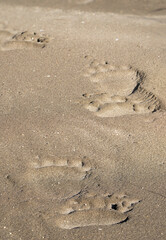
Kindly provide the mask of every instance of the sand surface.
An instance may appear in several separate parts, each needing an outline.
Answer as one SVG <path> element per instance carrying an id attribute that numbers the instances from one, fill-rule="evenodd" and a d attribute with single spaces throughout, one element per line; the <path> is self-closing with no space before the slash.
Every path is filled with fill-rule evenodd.
<path id="1" fill-rule="evenodd" d="M 24 1 L 0 1 L 0 138 L 0 240 L 39 240 L 43 239 L 56 240 L 68 239 L 73 240 L 103 240 L 107 239 L 122 240 L 164 240 L 166 236 L 166 116 L 165 110 L 166 106 L 166 21 L 164 1 L 134 1 L 132 6 L 129 1 L 112 1 L 113 5 L 105 4 L 110 1 L 94 1 L 90 3 L 83 1 L 69 1 L 65 6 L 64 1 L 40 1 Z"/>
<path id="2" fill-rule="evenodd" d="M 166 14 L 166 1 L 164 0 L 110 0 L 27 0 L 5 0 L 5 3 L 14 6 L 18 5 L 31 6 L 49 7 L 53 8 L 70 9 L 74 9 L 86 11 L 103 12 L 111 12 L 123 14 L 150 15 L 162 15 Z M 0 3 L 4 3 L 4 0 L 0 0 Z"/>

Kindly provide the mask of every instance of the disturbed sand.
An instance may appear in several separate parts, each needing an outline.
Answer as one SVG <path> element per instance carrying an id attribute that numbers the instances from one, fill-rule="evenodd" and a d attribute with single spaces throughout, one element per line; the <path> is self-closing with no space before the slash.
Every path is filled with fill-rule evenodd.
<path id="1" fill-rule="evenodd" d="M 136 15 L 132 9 L 116 4 L 113 11 L 103 11 L 108 7 L 99 1 L 96 5 L 87 1 L 71 4 L 71 8 L 67 10 L 58 2 L 52 8 L 53 1 L 48 1 L 48 5 L 37 7 L 38 2 L 25 5 L 13 5 L 10 1 L 6 1 L 7 5 L 0 1 L 0 118 L 1 122 L 0 129 L 1 140 L 0 147 L 0 240 L 6 240 L 10 239 L 35 240 L 47 239 L 54 240 L 68 239 L 73 240 L 84 239 L 88 240 L 121 239 L 147 240 L 160 239 L 164 240 L 166 236 L 166 189 L 165 185 L 166 163 L 166 114 L 165 110 L 166 102 L 166 66 L 166 21 L 164 1 L 148 1 L 151 11 L 147 12 L 143 5 L 137 7 L 135 0 Z M 100 4 L 104 7 L 97 11 Z M 123 13 L 118 8 L 123 8 Z"/>

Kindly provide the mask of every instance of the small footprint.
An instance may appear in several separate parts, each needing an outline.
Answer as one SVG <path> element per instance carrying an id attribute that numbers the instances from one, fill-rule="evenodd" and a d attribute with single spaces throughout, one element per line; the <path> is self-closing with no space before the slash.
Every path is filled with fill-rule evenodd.
<path id="1" fill-rule="evenodd" d="M 160 102 L 154 94 L 147 91 L 143 88 L 142 83 L 144 78 L 144 74 L 131 68 L 127 66 L 119 67 L 119 68 L 112 66 L 107 62 L 99 63 L 96 61 L 92 61 L 85 76 L 95 83 L 97 87 L 101 92 L 94 94 L 83 94 L 84 99 L 83 103 L 86 109 L 93 112 L 100 117 L 114 117 L 126 115 L 142 114 L 156 112 L 160 107 Z"/>
<path id="2" fill-rule="evenodd" d="M 11 50 L 29 48 L 44 48 L 47 44 L 49 42 L 49 38 L 47 36 L 38 34 L 35 32 L 31 33 L 27 31 L 19 33 L 18 33 L 14 35 L 8 31 L 4 30 L 0 31 L 0 42 L 2 42 L 1 45 L 1 50 Z"/>
<path id="3" fill-rule="evenodd" d="M 88 174 L 91 169 L 91 168 L 86 157 L 72 159 L 74 158 L 60 158 L 56 157 L 54 158 L 50 157 L 46 159 L 39 159 L 32 162 L 30 167 L 26 175 L 29 181 L 34 182 L 39 182 L 43 180 L 51 179 L 51 178 L 58 182 L 60 181 L 64 181 L 73 180 L 73 181 L 78 180 L 80 181 L 84 179 Z"/>
<path id="4" fill-rule="evenodd" d="M 139 200 L 131 198 L 124 194 L 112 194 L 114 195 L 106 194 L 98 195 L 94 193 L 89 193 L 84 195 L 79 195 L 68 200 L 61 206 L 59 207 L 57 216 L 56 221 L 57 226 L 63 229 L 71 229 L 80 227 L 106 225 L 111 225 L 119 223 L 126 221 L 129 217 L 125 213 L 131 211 L 136 203 L 140 202 Z"/>

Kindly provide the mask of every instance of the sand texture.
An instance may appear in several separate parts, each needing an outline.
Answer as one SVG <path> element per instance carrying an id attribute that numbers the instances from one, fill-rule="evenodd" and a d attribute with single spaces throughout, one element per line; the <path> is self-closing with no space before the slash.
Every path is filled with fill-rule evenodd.
<path id="1" fill-rule="evenodd" d="M 142 6 L 136 1 L 125 1 L 112 1 L 112 5 L 107 1 L 90 1 L 84 0 L 66 1 L 40 1 L 8 1 L 0 1 L 0 164 L 0 240 L 64 240 L 111 240 L 162 240 L 166 239 L 166 95 L 166 21 L 164 1 L 143 1 Z"/>

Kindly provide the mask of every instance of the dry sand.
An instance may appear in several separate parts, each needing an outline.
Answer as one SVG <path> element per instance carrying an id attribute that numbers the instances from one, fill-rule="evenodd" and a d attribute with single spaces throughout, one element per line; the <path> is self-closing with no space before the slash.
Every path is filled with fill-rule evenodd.
<path id="1" fill-rule="evenodd" d="M 107 239 L 122 240 L 157 240 L 166 238 L 166 189 L 165 185 L 166 179 L 166 115 L 165 111 L 166 101 L 166 66 L 166 21 L 164 1 L 143 1 L 141 6 L 138 1 L 133 1 L 133 8 L 129 2 L 121 1 L 114 2 L 111 9 L 104 0 L 86 4 L 69 3 L 65 5 L 68 10 L 64 10 L 64 3 L 49 1 L 44 5 L 44 0 L 38 5 L 38 1 L 28 1 L 28 5 L 17 5 L 22 1 L 8 1 L 4 4 L 0 1 L 0 117 L 1 122 L 0 129 L 1 140 L 0 147 L 0 240 L 7 240 L 39 240 L 43 239 L 56 240 L 68 239 L 73 240 L 103 240 Z M 150 7 L 147 11 L 145 5 Z"/>

